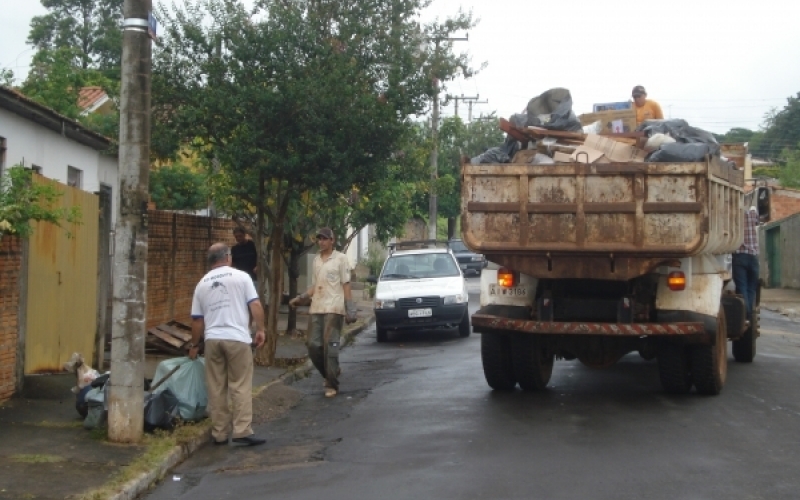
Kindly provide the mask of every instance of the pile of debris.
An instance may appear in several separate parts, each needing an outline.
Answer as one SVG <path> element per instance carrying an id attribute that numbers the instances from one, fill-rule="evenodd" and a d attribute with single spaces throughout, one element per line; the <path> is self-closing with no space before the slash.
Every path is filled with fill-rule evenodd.
<path id="1" fill-rule="evenodd" d="M 711 157 L 720 157 L 720 146 L 711 133 L 689 125 L 685 120 L 648 120 L 635 127 L 635 111 L 631 110 L 586 114 L 579 117 L 573 113 L 571 95 L 567 89 L 557 88 L 546 91 L 529 102 L 526 113 L 512 115 L 509 120 L 500 119 L 500 128 L 507 134 L 505 142 L 471 159 L 471 164 L 504 163 L 520 163 L 543 164 L 569 163 L 670 162 L 689 162 L 704 161 Z"/>
<path id="2" fill-rule="evenodd" d="M 149 329 L 145 340 L 146 344 L 146 350 L 166 353 L 178 356 L 185 356 L 188 350 L 185 346 L 191 339 L 191 327 L 176 321 L 172 321 Z"/>

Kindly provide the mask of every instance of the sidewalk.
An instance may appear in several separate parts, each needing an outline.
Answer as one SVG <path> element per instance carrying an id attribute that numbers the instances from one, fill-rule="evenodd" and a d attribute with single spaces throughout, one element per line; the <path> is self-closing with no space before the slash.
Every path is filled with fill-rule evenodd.
<path id="1" fill-rule="evenodd" d="M 147 463 L 144 445 L 119 445 L 108 442 L 104 431 L 89 431 L 82 427 L 83 420 L 75 410 L 75 396 L 69 389 L 76 383 L 74 374 L 26 377 L 22 395 L 0 405 L 0 500 L 25 498 L 33 500 L 79 498 L 93 490 L 119 482 L 120 475 L 137 461 Z M 290 335 L 280 335 L 278 342 L 275 367 L 256 366 L 254 372 L 254 393 L 274 384 L 291 382 L 308 375 L 312 367 L 307 359 L 304 338 Z M 113 488 L 114 493 L 101 498 L 133 499 L 179 463 L 211 440 L 207 431 L 180 446 L 176 446 L 158 460 L 149 461 L 150 466 L 124 483 Z M 358 312 L 358 322 L 345 326 L 342 342 L 344 346 L 374 321 L 372 300 L 362 297 L 361 291 L 354 291 Z M 152 377 L 158 364 L 169 356 L 147 356 L 145 368 L 145 377 Z M 300 308 L 297 317 L 297 330 L 306 331 L 308 323 L 307 308 Z M 279 314 L 279 331 L 286 331 L 287 316 L 285 307 Z"/>
<path id="2" fill-rule="evenodd" d="M 784 288 L 763 288 L 761 292 L 761 307 L 768 310 L 782 314 L 793 320 L 800 320 L 800 290 Z"/>

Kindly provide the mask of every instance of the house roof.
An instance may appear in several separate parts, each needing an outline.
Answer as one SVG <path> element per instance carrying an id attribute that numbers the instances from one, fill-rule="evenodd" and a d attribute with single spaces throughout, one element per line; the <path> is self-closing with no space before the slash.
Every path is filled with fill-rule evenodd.
<path id="1" fill-rule="evenodd" d="M 100 151 L 108 150 L 112 144 L 112 140 L 55 111 L 48 107 L 34 101 L 13 89 L 0 85 L 0 107 L 58 133 L 65 137 Z"/>
<path id="2" fill-rule="evenodd" d="M 82 111 L 91 112 L 108 100 L 108 95 L 100 86 L 88 86 L 80 89 L 78 97 L 78 106 Z"/>

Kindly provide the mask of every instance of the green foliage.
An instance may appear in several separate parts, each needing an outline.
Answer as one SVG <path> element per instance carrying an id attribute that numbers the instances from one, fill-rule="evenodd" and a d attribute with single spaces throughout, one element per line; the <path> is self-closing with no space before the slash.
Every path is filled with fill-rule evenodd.
<path id="1" fill-rule="evenodd" d="M 159 209 L 172 210 L 194 210 L 207 207 L 208 201 L 207 189 L 204 175 L 194 172 L 185 165 L 179 163 L 161 167 L 150 172 L 149 188 L 152 200 Z"/>
<path id="2" fill-rule="evenodd" d="M 377 276 L 381 271 L 383 264 L 386 259 L 384 254 L 379 247 L 375 245 L 371 245 L 368 250 L 366 257 L 361 260 L 361 263 L 368 268 L 370 276 L 371 275 Z"/>
<path id="3" fill-rule="evenodd" d="M 714 134 L 719 143 L 743 143 L 751 141 L 756 132 L 743 128 L 732 128 L 725 135 Z"/>
<path id="4" fill-rule="evenodd" d="M 71 47 L 62 47 L 49 50 L 41 50 L 33 58 L 31 70 L 21 87 L 21 91 L 28 97 L 70 118 L 75 119 L 79 117 L 78 97 L 80 89 L 86 86 L 97 85 L 109 90 L 114 87 L 114 83 L 97 70 L 81 68 L 73 63 L 79 51 Z"/>
<path id="5" fill-rule="evenodd" d="M 36 182 L 32 178 L 32 172 L 21 166 L 13 166 L 0 180 L 0 235 L 13 234 L 28 238 L 32 231 L 31 221 L 38 221 L 50 222 L 62 228 L 66 224 L 79 224 L 81 216 L 79 207 L 63 208 L 57 206 L 57 202 L 61 195 L 51 181 Z"/>
<path id="6" fill-rule="evenodd" d="M 781 110 L 774 110 L 765 117 L 765 128 L 763 136 L 755 146 L 751 145 L 750 150 L 754 157 L 773 159 L 779 158 L 785 149 L 794 149 L 800 142 L 800 91 L 797 96 L 788 98 L 786 106 Z"/>
<path id="7" fill-rule="evenodd" d="M 792 188 L 800 188 L 800 143 L 797 148 L 793 150 L 784 150 L 781 155 L 780 159 L 783 164 L 779 170 L 778 177 L 782 186 Z"/>
<path id="8" fill-rule="evenodd" d="M 15 76 L 12 70 L 7 68 L 0 68 L 0 85 L 7 87 L 13 87 L 15 80 Z"/>
<path id="9" fill-rule="evenodd" d="M 774 179 L 778 178 L 780 171 L 780 167 L 758 167 L 753 169 L 752 174 L 753 178 L 761 178 L 765 177 Z"/>
<path id="10" fill-rule="evenodd" d="M 65 48 L 71 48 L 71 65 L 78 68 L 99 70 L 105 77 L 116 81 L 120 79 L 122 40 L 123 0 L 41 0 L 41 4 L 49 11 L 46 15 L 33 17 L 27 42 L 38 49 L 38 53 L 49 52 Z"/>

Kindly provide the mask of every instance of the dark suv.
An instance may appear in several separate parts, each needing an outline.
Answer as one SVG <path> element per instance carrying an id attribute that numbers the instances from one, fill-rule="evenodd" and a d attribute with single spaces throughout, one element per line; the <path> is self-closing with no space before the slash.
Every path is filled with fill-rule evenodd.
<path id="1" fill-rule="evenodd" d="M 466 275 L 471 274 L 480 275 L 482 270 L 488 265 L 488 262 L 483 254 L 476 254 L 467 248 L 461 239 L 451 239 L 448 243 L 450 249 L 455 256 L 462 271 Z"/>

